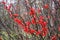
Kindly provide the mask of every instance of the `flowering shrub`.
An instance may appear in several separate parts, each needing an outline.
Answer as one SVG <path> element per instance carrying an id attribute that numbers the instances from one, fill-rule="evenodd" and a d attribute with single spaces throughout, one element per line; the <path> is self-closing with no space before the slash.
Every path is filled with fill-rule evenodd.
<path id="1" fill-rule="evenodd" d="M 60 14 L 59 14 L 60 13 L 59 11 L 60 11 L 60 1 L 57 1 L 57 0 L 49 0 L 49 1 L 48 0 L 40 0 L 38 1 L 38 0 L 33 0 L 34 1 L 24 0 L 23 2 L 22 0 L 17 0 L 17 3 L 13 4 L 10 2 L 10 4 L 7 4 L 7 2 L 4 2 L 4 1 L 1 2 L 2 5 L 4 5 L 4 7 L 3 7 L 3 11 L 5 11 L 5 14 L 3 13 L 4 14 L 4 17 L 1 17 L 0 20 L 1 22 L 0 22 L 3 27 L 3 28 L 1 27 L 1 29 L 3 29 L 0 34 L 3 34 L 2 31 L 4 31 L 5 30 L 5 32 L 4 32 L 7 39 L 5 39 L 3 35 L 1 35 L 4 40 L 25 40 L 26 39 L 26 40 L 29 40 L 30 39 L 30 40 L 35 40 L 36 39 L 36 40 L 59 40 L 60 36 L 59 35 L 60 34 L 60 26 L 59 26 L 60 25 L 60 16 L 59 16 Z M 5 32 L 7 32 L 6 34 Z M 7 37 L 8 35 L 9 37 Z M 7 16 L 5 17 L 5 16 Z M 2 20 L 2 19 L 4 19 Z M 7 36 L 6 35 L 7 34 Z M 12 35 L 14 35 L 12 36 Z"/>

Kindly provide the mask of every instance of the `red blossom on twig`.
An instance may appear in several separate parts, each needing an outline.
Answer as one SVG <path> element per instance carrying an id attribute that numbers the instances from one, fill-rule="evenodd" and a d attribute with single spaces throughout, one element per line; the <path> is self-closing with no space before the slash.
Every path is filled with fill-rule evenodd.
<path id="1" fill-rule="evenodd" d="M 48 9 L 49 7 L 48 3 L 47 5 L 46 3 L 44 6 L 45 9 Z"/>
<path id="2" fill-rule="evenodd" d="M 34 29 L 30 29 L 29 33 L 30 32 L 32 34 L 36 31 Z"/>
<path id="3" fill-rule="evenodd" d="M 39 29 L 36 33 L 36 35 L 40 35 L 41 33 L 41 31 Z"/>
<path id="4" fill-rule="evenodd" d="M 32 18 L 31 22 L 32 24 L 36 24 L 35 19 L 36 18 Z"/>
<path id="5" fill-rule="evenodd" d="M 24 31 L 28 33 L 29 31 L 28 27 L 26 27 L 25 26 Z"/>
<path id="6" fill-rule="evenodd" d="M 20 24 L 21 26 L 22 22 L 20 19 L 16 18 L 14 18 L 14 21 L 19 24 Z"/>
<path id="7" fill-rule="evenodd" d="M 6 5 L 5 4 L 7 3 L 3 1 L 2 0 L 2 4 Z"/>
<path id="8" fill-rule="evenodd" d="M 34 15 L 35 14 L 35 10 L 32 8 L 30 8 L 30 15 Z"/>
<path id="9" fill-rule="evenodd" d="M 38 24 L 43 25 L 43 20 L 41 19 L 39 19 Z"/>
<path id="10" fill-rule="evenodd" d="M 25 22 L 27 26 L 30 26 L 31 22 L 30 21 L 26 21 L 28 22 Z"/>
<path id="11" fill-rule="evenodd" d="M 40 16 L 39 19 L 41 20 L 42 19 L 43 21 L 44 17 L 42 16 Z"/>
<path id="12" fill-rule="evenodd" d="M 45 27 L 47 24 L 48 23 L 44 21 L 42 25 L 42 27 Z"/>
<path id="13" fill-rule="evenodd" d="M 44 27 L 42 29 L 42 36 L 45 37 L 46 36 L 48 32 L 48 28 Z"/>

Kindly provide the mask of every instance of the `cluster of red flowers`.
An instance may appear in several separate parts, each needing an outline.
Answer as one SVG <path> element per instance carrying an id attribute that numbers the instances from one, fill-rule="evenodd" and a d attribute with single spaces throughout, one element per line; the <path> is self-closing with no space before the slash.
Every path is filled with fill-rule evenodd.
<path id="1" fill-rule="evenodd" d="M 30 21 L 25 22 L 27 23 L 25 24 L 29 27 L 24 28 L 24 31 L 32 34 L 35 33 L 37 34 L 35 35 L 40 35 L 41 33 L 42 36 L 46 36 L 48 31 L 48 28 L 46 26 L 47 24 L 48 23 L 43 20 L 45 18 L 42 16 L 41 15 L 39 19 L 37 23 L 36 21 L 36 17 L 37 18 L 35 14 L 35 11 L 32 7 L 30 10 L 30 15 L 32 15 L 31 23 Z M 30 24 L 35 24 L 33 25 L 40 24 L 42 27 L 42 29 L 37 31 L 31 28 L 29 29 Z"/>
<path id="2" fill-rule="evenodd" d="M 23 21 L 17 18 L 14 18 L 14 22 L 18 23 L 19 25 L 23 27 L 23 29 L 25 32 L 33 34 L 36 33 L 36 35 L 40 35 L 41 33 L 42 36 L 46 36 L 47 34 L 47 27 L 46 29 L 47 22 L 43 21 L 44 17 L 42 16 L 41 15 L 39 19 L 37 23 L 36 21 L 36 17 L 37 18 L 35 14 L 35 10 L 31 8 L 30 11 L 31 12 L 30 15 L 32 15 L 31 23 L 30 21 L 25 22 L 26 25 L 23 24 L 25 23 L 21 22 Z M 31 28 L 29 28 L 30 24 L 35 24 L 33 25 L 40 24 L 42 27 L 42 29 L 37 31 Z M 13 14 L 13 16 L 18 16 L 18 14 Z"/>
<path id="3" fill-rule="evenodd" d="M 30 16 L 32 16 L 31 22 L 29 21 L 25 22 L 26 25 L 23 24 L 25 23 L 21 22 L 23 21 L 17 18 L 12 19 L 15 21 L 13 22 L 15 22 L 21 26 L 26 33 L 31 33 L 32 34 L 36 33 L 36 35 L 41 35 L 45 37 L 48 33 L 47 23 L 48 22 L 44 21 L 44 16 L 40 16 L 38 21 L 36 23 L 37 15 L 36 17 L 36 13 L 34 9 L 35 8 L 30 8 L 30 13 L 29 11 Z M 36 25 L 37 24 L 41 25 L 42 29 L 37 31 L 31 28 L 30 27 L 31 24 Z M 7 6 L 9 7 L 5 6 L 5 10 L 6 8 L 10 14 L 11 17 L 12 15 L 16 17 L 19 16 L 17 13 L 13 14 L 11 14 L 11 9 L 10 11 L 11 5 Z M 47 3 L 45 6 L 44 4 L 44 8 L 48 9 L 49 7 Z M 38 8 L 38 13 L 41 12 L 40 8 L 39 10 Z M 55 35 L 54 38 L 51 39 L 55 40 Z M 7 4 L 3 2 L 1 2 L 4 4 Z M 59 26 L 59 30 L 60 32 L 60 28 Z"/>

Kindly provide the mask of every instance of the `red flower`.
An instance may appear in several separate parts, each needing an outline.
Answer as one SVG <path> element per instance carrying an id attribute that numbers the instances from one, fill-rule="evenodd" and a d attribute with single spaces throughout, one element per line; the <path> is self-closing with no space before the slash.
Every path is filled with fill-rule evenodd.
<path id="1" fill-rule="evenodd" d="M 22 21 L 17 18 L 14 18 L 14 21 L 21 25 L 22 23 Z"/>
<path id="2" fill-rule="evenodd" d="M 43 26 L 42 31 L 46 31 L 47 33 L 48 29 L 49 28 L 44 27 Z"/>
<path id="3" fill-rule="evenodd" d="M 42 27 L 45 27 L 47 24 L 48 23 L 43 20 L 44 19 L 41 15 L 40 18 L 38 22 Z"/>
<path id="4" fill-rule="evenodd" d="M 44 20 L 42 19 L 44 19 L 42 15 L 41 17 L 40 15 L 39 24 L 43 25 Z"/>
<path id="5" fill-rule="evenodd" d="M 39 35 L 41 32 L 39 29 L 36 33 L 36 35 Z"/>
<path id="6" fill-rule="evenodd" d="M 30 29 L 30 33 L 32 34 L 36 31 L 34 29 Z"/>
<path id="7" fill-rule="evenodd" d="M 45 9 L 48 9 L 49 7 L 48 3 L 47 5 L 46 3 L 44 6 Z"/>
<path id="8" fill-rule="evenodd" d="M 14 18 L 14 21 L 23 28 L 26 26 L 22 23 L 22 21 L 17 18 Z"/>
<path id="9" fill-rule="evenodd" d="M 47 35 L 48 31 L 48 29 L 44 27 L 43 29 L 42 27 L 42 36 L 45 37 Z"/>
<path id="10" fill-rule="evenodd" d="M 45 18 L 43 16 L 39 16 L 41 17 L 39 18 L 43 20 Z"/>
<path id="11" fill-rule="evenodd" d="M 42 19 L 39 19 L 38 24 L 43 25 L 43 21 L 44 22 Z"/>
<path id="12" fill-rule="evenodd" d="M 29 31 L 28 27 L 26 27 L 25 26 L 24 31 L 28 33 Z"/>
<path id="13" fill-rule="evenodd" d="M 57 40 L 56 34 L 55 36 L 54 34 L 51 38 L 51 40 Z"/>
<path id="14" fill-rule="evenodd" d="M 5 4 L 7 3 L 3 1 L 2 0 L 2 4 L 6 5 Z"/>
<path id="15" fill-rule="evenodd" d="M 44 21 L 42 25 L 42 27 L 45 27 L 47 24 L 48 23 Z"/>
<path id="16" fill-rule="evenodd" d="M 44 31 L 43 33 L 42 33 L 43 38 L 44 37 L 48 34 Z"/>
<path id="17" fill-rule="evenodd" d="M 30 8 L 30 15 L 34 15 L 35 14 L 35 10 L 32 8 Z"/>
<path id="18" fill-rule="evenodd" d="M 31 21 L 32 24 L 36 24 L 35 19 L 33 17 Z"/>
<path id="19" fill-rule="evenodd" d="M 26 24 L 28 26 L 30 26 L 31 22 L 30 24 L 30 21 L 27 21 Z"/>
<path id="20" fill-rule="evenodd" d="M 7 11 L 8 9 L 8 12 L 10 12 L 11 4 L 8 6 L 5 5 L 4 7 Z"/>
<path id="21" fill-rule="evenodd" d="M 7 9 L 10 10 L 11 6 L 10 4 L 8 7 L 7 5 Z"/>

